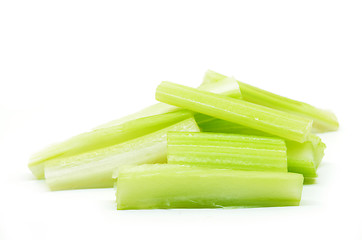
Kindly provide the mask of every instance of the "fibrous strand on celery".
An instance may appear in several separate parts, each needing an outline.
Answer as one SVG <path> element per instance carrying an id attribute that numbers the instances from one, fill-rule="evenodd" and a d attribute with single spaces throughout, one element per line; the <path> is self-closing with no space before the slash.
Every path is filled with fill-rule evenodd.
<path id="1" fill-rule="evenodd" d="M 169 164 L 193 165 L 220 168 L 262 171 L 274 171 L 287 172 L 287 157 L 286 148 L 284 140 L 276 138 L 246 135 L 217 133 L 198 133 L 176 132 L 169 132 L 167 144 L 168 148 L 167 153 L 167 159 Z"/>

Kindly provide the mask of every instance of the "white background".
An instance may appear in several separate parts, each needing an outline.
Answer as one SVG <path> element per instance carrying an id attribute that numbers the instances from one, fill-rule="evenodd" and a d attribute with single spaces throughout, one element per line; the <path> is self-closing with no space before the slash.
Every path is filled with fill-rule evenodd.
<path id="1" fill-rule="evenodd" d="M 361 134 L 362 26 L 361 1 L 322 1 L 318 0 L 288 1 L 95 1 L 88 0 L 34 1 L 2 0 L 0 6 L 0 239 L 173 239 L 362 239 L 361 170 Z M 305 186 L 300 207 L 251 209 L 116 211 L 114 189 L 50 192 L 43 181 L 35 181 L 27 167 L 29 155 L 49 144 L 89 129 L 97 125 L 134 112 L 153 103 L 155 88 L 161 81 L 166 80 L 192 86 L 198 86 L 206 69 L 212 69 L 246 82 L 280 94 L 333 110 L 339 118 L 341 126 L 340 131 L 321 135 L 328 148 L 321 167 L 317 184 Z"/>

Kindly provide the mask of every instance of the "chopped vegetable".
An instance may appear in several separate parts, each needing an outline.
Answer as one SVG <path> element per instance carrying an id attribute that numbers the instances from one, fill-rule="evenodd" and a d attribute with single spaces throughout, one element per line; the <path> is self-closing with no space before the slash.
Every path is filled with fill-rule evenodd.
<path id="1" fill-rule="evenodd" d="M 338 121 L 333 113 L 316 108 L 308 104 L 289 99 L 246 84 L 212 71 L 207 71 L 203 82 L 197 89 L 169 82 L 162 82 L 156 89 L 156 99 L 162 102 L 135 113 L 99 126 L 90 131 L 53 145 L 33 155 L 28 166 L 37 178 L 44 178 L 50 190 L 58 190 L 111 187 L 116 184 L 117 209 L 139 209 L 248 207 L 299 206 L 304 183 L 313 183 L 317 175 L 317 169 L 324 155 L 325 145 L 320 138 L 310 132 L 334 131 L 338 129 Z"/>
<path id="2" fill-rule="evenodd" d="M 168 132 L 167 148 L 167 159 L 169 164 L 193 165 L 198 166 L 243 170 L 266 171 L 274 171 L 287 172 L 287 159 L 285 142 L 281 139 L 275 138 L 246 135 L 218 133 L 199 133 L 177 132 Z"/>
<path id="3" fill-rule="evenodd" d="M 306 141 L 312 125 L 312 121 L 295 115 L 269 108 L 244 101 L 200 90 L 169 82 L 162 82 L 158 87 L 156 91 L 156 99 L 160 101 L 190 110 L 208 115 L 225 120 L 240 124 L 287 139 L 300 142 Z"/>
<path id="4" fill-rule="evenodd" d="M 335 115 L 331 112 L 326 110 L 320 109 L 306 103 L 290 99 L 258 88 L 242 82 L 238 81 L 241 91 L 244 100 L 257 104 L 287 112 L 295 114 L 313 120 L 313 132 L 320 132 L 335 131 L 339 128 L 339 124 L 337 119 Z M 207 84 L 220 81 L 227 77 L 223 75 L 210 70 L 206 72 L 204 79 L 204 83 Z"/>
<path id="5" fill-rule="evenodd" d="M 191 112 L 185 110 L 142 118 L 132 120 L 119 125 L 111 126 L 107 128 L 98 129 L 78 135 L 58 144 L 55 144 L 32 156 L 28 166 L 36 177 L 40 179 L 44 177 L 44 163 L 57 159 L 68 157 L 76 155 L 121 143 L 156 131 L 162 129 L 192 116 Z"/>
<path id="6" fill-rule="evenodd" d="M 148 163 L 166 163 L 167 137 L 167 132 L 172 131 L 185 131 L 190 132 L 195 131 L 199 131 L 197 124 L 193 118 L 188 119 L 180 122 L 168 127 L 138 138 L 119 144 L 104 148 L 99 149 L 81 154 L 51 161 L 45 164 L 45 174 L 46 182 L 49 186 L 51 190 L 76 189 L 83 188 L 112 187 L 113 185 L 112 174 L 114 170 L 123 165 L 134 165 Z"/>
<path id="7" fill-rule="evenodd" d="M 324 155 L 325 145 L 317 135 L 311 134 L 308 137 L 308 141 L 301 143 L 293 141 L 286 141 L 287 150 L 288 170 L 292 172 L 300 173 L 304 175 L 304 177 L 316 177 L 317 175 L 316 171 Z M 272 135 L 234 123 L 204 115 L 198 114 L 194 116 L 202 132 L 230 133 L 234 133 L 246 135 L 251 135 L 266 136 L 273 137 Z"/>
<path id="8" fill-rule="evenodd" d="M 118 174 L 117 187 L 117 209 L 142 209 L 165 208 L 209 208 L 232 207 L 260 207 L 283 206 L 297 206 L 300 202 L 303 185 L 303 176 L 295 173 L 250 171 L 206 168 L 191 166 L 186 166 L 167 164 L 160 164 L 146 165 L 148 164 L 139 166 L 121 169 Z"/>

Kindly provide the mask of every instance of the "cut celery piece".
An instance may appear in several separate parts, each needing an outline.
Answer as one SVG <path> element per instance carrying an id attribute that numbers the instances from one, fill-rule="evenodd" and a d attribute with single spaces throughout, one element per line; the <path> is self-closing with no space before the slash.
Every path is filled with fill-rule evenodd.
<path id="1" fill-rule="evenodd" d="M 34 154 L 31 158 L 28 166 L 35 176 L 39 179 L 44 178 L 44 163 L 52 160 L 72 156 L 86 152 L 106 147 L 130 140 L 161 129 L 183 120 L 192 116 L 192 112 L 185 110 L 180 110 L 176 112 L 157 115 L 133 120 L 122 124 L 95 130 L 78 135 L 60 143 L 51 146 L 38 153 Z"/>
<path id="2" fill-rule="evenodd" d="M 246 135 L 218 133 L 198 133 L 176 132 L 169 132 L 167 139 L 167 160 L 169 164 L 191 165 L 208 167 L 234 169 L 239 170 L 269 171 L 288 172 L 287 163 L 286 146 L 284 140 L 276 138 Z"/>
<path id="3" fill-rule="evenodd" d="M 312 120 L 307 119 L 288 113 L 240 100 L 200 90 L 169 82 L 162 82 L 158 87 L 156 91 L 156 99 L 160 101 L 190 110 L 208 115 L 225 120 L 240 124 L 287 139 L 300 142 L 305 142 L 312 126 Z"/>
<path id="4" fill-rule="evenodd" d="M 304 177 L 316 177 L 317 175 L 316 171 L 324 155 L 324 151 L 326 147 L 319 137 L 313 134 L 310 134 L 307 141 L 303 143 L 292 141 L 286 141 L 287 151 L 288 171 L 293 172 L 300 173 L 304 175 Z M 223 120 L 214 118 L 206 115 L 198 114 L 194 116 L 202 132 L 230 133 L 264 136 L 273 137 L 273 135 L 269 134 L 237 124 Z"/>
<path id="5" fill-rule="evenodd" d="M 117 183 L 117 209 L 134 209 L 197 208 L 243 207 L 297 206 L 300 202 L 303 185 L 303 176 L 295 173 L 250 171 L 206 168 L 191 166 L 185 166 L 169 164 L 149 164 L 134 167 L 121 169 L 118 176 Z"/>
<path id="6" fill-rule="evenodd" d="M 140 111 L 122 118 L 115 120 L 99 126 L 94 129 L 96 129 L 108 127 L 121 124 L 138 118 L 141 118 L 150 116 L 175 111 L 180 109 L 180 108 L 170 105 L 163 103 L 157 103 Z M 224 95 L 229 97 L 241 99 L 242 98 L 239 86 L 237 82 L 234 78 L 224 78 L 219 81 L 215 82 L 206 83 L 199 86 L 199 89 L 206 91 Z"/>
<path id="7" fill-rule="evenodd" d="M 339 128 L 339 124 L 337 119 L 335 115 L 330 111 L 325 110 L 317 108 L 309 104 L 284 97 L 278 95 L 258 88 L 242 82 L 238 81 L 241 91 L 244 100 L 268 107 L 292 113 L 313 120 L 313 132 L 320 132 L 335 131 Z M 210 70 L 208 70 L 204 77 L 204 83 L 207 84 L 215 82 L 220 81 L 226 76 L 223 75 Z"/>
<path id="8" fill-rule="evenodd" d="M 120 166 L 125 165 L 134 165 L 148 163 L 166 163 L 167 137 L 167 131 L 185 131 L 190 132 L 195 131 L 199 131 L 197 124 L 193 118 L 189 118 L 166 128 L 126 142 L 108 147 L 61 159 L 51 161 L 45 164 L 45 174 L 46 182 L 49 186 L 51 190 L 78 189 L 85 188 L 113 187 L 112 172 Z"/>

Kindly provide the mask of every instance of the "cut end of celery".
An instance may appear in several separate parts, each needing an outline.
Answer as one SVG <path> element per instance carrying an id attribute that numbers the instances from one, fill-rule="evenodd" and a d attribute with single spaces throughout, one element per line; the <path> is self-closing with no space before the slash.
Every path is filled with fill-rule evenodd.
<path id="1" fill-rule="evenodd" d="M 239 86 L 238 88 L 238 83 L 236 79 L 232 77 L 228 78 L 224 78 L 220 80 L 207 83 L 207 84 L 204 83 L 198 87 L 198 89 L 209 92 L 219 94 L 233 98 L 240 99 L 242 99 L 242 95 Z"/>
<path id="2" fill-rule="evenodd" d="M 28 167 L 31 171 L 34 176 L 38 179 L 41 180 L 39 179 L 44 179 L 44 167 L 42 163 L 38 164 L 34 164 L 30 163 L 29 162 Z"/>
<path id="3" fill-rule="evenodd" d="M 205 84 L 217 82 L 223 79 L 227 78 L 227 76 L 221 74 L 211 70 L 207 70 L 204 76 L 203 80 L 203 84 Z"/>

